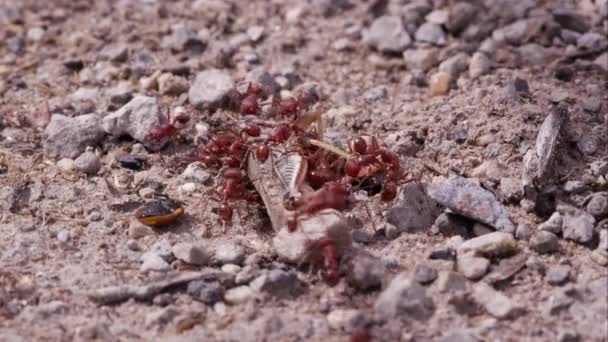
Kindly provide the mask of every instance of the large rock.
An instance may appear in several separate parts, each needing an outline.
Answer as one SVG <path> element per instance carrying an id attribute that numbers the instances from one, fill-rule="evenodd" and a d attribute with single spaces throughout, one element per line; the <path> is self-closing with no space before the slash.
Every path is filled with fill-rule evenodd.
<path id="1" fill-rule="evenodd" d="M 437 202 L 428 196 L 421 185 L 414 183 L 409 183 L 402 188 L 397 204 L 387 212 L 387 221 L 397 227 L 400 232 L 412 233 L 424 231 L 431 227 L 441 212 L 440 207 Z"/>
<path id="2" fill-rule="evenodd" d="M 435 306 L 432 299 L 427 296 L 425 288 L 409 277 L 408 273 L 401 273 L 394 278 L 386 289 L 380 294 L 375 303 L 374 308 L 379 317 L 384 320 L 401 319 L 427 320 L 434 314 Z"/>
<path id="3" fill-rule="evenodd" d="M 381 287 L 385 272 L 386 269 L 382 260 L 370 254 L 358 252 L 351 259 L 348 266 L 349 269 L 347 277 L 347 282 L 353 287 L 362 291 L 365 291 Z"/>
<path id="4" fill-rule="evenodd" d="M 401 17 L 397 16 L 381 16 L 374 21 L 368 30 L 364 31 L 363 36 L 364 42 L 382 52 L 393 53 L 402 53 L 411 43 L 411 37 L 405 29 Z"/>
<path id="5" fill-rule="evenodd" d="M 155 141 L 151 141 L 147 138 L 151 130 L 168 122 L 167 116 L 163 115 L 155 98 L 144 96 L 137 96 L 117 111 L 107 116 L 103 120 L 103 129 L 109 134 L 116 136 L 128 136 L 142 143 L 150 150 L 157 151 L 161 149 L 168 141 L 168 137 L 163 138 Z"/>
<path id="6" fill-rule="evenodd" d="M 102 128 L 100 117 L 96 114 L 91 114 L 83 115 L 73 118 L 57 114 L 52 116 L 50 122 L 46 128 L 45 132 L 44 153 L 51 158 L 75 158 L 83 152 L 84 152 L 87 146 L 93 146 L 98 144 L 103 138 L 105 134 Z"/>
<path id="7" fill-rule="evenodd" d="M 235 83 L 231 76 L 225 72 L 215 69 L 209 69 L 201 72 L 197 74 L 193 83 L 188 93 L 190 103 L 200 109 L 214 109 L 221 105 L 226 99 L 228 95 L 235 87 Z"/>
<path id="8" fill-rule="evenodd" d="M 514 233 L 515 227 L 511 220 L 507 211 L 497 200 L 494 195 L 469 179 L 458 176 L 453 176 L 446 181 L 440 184 L 432 184 L 427 188 L 427 192 L 430 197 L 459 215 L 465 216 L 483 223 L 503 232 Z"/>

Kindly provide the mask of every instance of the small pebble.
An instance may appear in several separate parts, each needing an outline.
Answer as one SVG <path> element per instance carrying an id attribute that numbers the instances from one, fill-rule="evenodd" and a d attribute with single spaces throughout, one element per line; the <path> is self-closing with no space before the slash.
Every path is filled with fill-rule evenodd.
<path id="1" fill-rule="evenodd" d="M 421 284 L 425 285 L 432 283 L 436 279 L 438 274 L 435 269 L 425 264 L 417 264 L 414 271 L 414 280 Z"/>
<path id="2" fill-rule="evenodd" d="M 450 77 L 448 73 L 440 71 L 432 75 L 430 79 L 430 87 L 431 95 L 434 96 L 446 95 L 450 88 Z"/>
<path id="3" fill-rule="evenodd" d="M 542 254 L 547 253 L 551 253 L 557 251 L 559 247 L 559 243 L 558 238 L 554 233 L 547 231 L 537 231 L 530 239 L 530 248 L 535 251 Z"/>
<path id="4" fill-rule="evenodd" d="M 568 280 L 570 271 L 570 267 L 563 265 L 555 265 L 557 266 L 552 266 L 547 269 L 545 276 L 547 283 L 551 285 L 561 285 L 565 284 Z"/>

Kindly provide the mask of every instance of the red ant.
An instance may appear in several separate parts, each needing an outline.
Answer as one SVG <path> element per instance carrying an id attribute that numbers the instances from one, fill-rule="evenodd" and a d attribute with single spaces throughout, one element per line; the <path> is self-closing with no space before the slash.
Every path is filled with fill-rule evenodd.
<path id="1" fill-rule="evenodd" d="M 383 185 L 380 197 L 382 201 L 388 202 L 394 199 L 398 195 L 397 182 L 401 180 L 403 176 L 399 158 L 397 154 L 384 148 L 380 148 L 375 137 L 371 136 L 364 136 L 353 139 L 349 144 L 351 151 L 357 155 L 348 159 L 344 166 L 344 170 L 345 174 L 356 179 L 362 176 L 368 176 L 381 170 L 386 171 L 386 180 Z"/>
<path id="2" fill-rule="evenodd" d="M 297 98 L 293 98 L 293 97 L 281 100 L 275 97 L 272 102 L 271 109 L 271 113 L 275 116 L 284 117 L 288 115 L 292 115 L 296 116 L 299 111 L 304 108 L 304 99 L 300 96 Z"/>
<path id="3" fill-rule="evenodd" d="M 328 238 L 324 238 L 312 244 L 310 247 L 313 256 L 311 262 L 316 267 L 323 270 L 323 277 L 326 282 L 331 288 L 339 283 L 340 279 L 338 268 L 338 255 L 335 242 Z"/>
<path id="4" fill-rule="evenodd" d="M 232 221 L 233 210 L 229 203 L 241 200 L 245 200 L 249 202 L 258 202 L 260 198 L 255 190 L 247 190 L 245 186 L 246 178 L 244 178 L 240 170 L 236 168 L 229 168 L 224 171 L 224 180 L 221 193 L 222 197 L 221 201 L 222 205 L 218 208 L 217 213 L 223 221 L 228 222 Z"/>
<path id="5" fill-rule="evenodd" d="M 294 201 L 294 214 L 288 219 L 287 226 L 289 231 L 292 232 L 296 230 L 298 217 L 304 214 L 311 214 L 326 209 L 330 209 L 343 210 L 347 208 L 348 196 L 348 192 L 345 186 L 338 182 L 331 182 L 324 184 L 323 188 L 322 188 L 310 194 L 308 194 Z"/>
<path id="6" fill-rule="evenodd" d="M 244 97 L 241 101 L 240 106 L 240 113 L 244 115 L 250 114 L 253 115 L 257 114 L 259 109 L 258 98 L 263 94 L 263 89 L 260 85 L 256 83 L 250 82 Z"/>
<path id="7" fill-rule="evenodd" d="M 151 129 L 146 136 L 144 140 L 151 142 L 160 140 L 166 137 L 170 137 L 174 135 L 178 130 L 183 128 L 190 120 L 190 116 L 182 111 L 179 111 L 174 114 L 172 119 L 168 113 L 167 116 L 168 122 L 162 124 Z"/>

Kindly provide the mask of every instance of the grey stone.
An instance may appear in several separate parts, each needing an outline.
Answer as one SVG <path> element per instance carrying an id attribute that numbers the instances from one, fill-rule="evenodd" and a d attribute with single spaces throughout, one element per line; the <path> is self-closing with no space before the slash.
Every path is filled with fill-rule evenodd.
<path id="1" fill-rule="evenodd" d="M 607 72 L 608 72 L 608 52 L 605 52 L 596 58 L 593 63 L 595 65 Z"/>
<path id="2" fill-rule="evenodd" d="M 562 40 L 565 44 L 572 45 L 576 45 L 578 40 L 581 35 L 580 33 L 570 30 L 566 29 L 562 29 L 560 35 Z"/>
<path id="3" fill-rule="evenodd" d="M 402 20 L 399 16 L 388 16 L 384 15 L 376 19 L 369 28 L 363 32 L 363 41 L 367 44 L 382 52 L 395 53 L 402 53 L 411 43 L 411 37 L 405 29 Z"/>
<path id="4" fill-rule="evenodd" d="M 467 279 L 473 280 L 477 280 L 483 277 L 488 271 L 491 262 L 487 259 L 482 257 L 477 257 L 468 254 L 460 255 L 460 253 L 457 257 L 457 263 L 458 271 L 462 273 Z"/>
<path id="5" fill-rule="evenodd" d="M 601 193 L 596 193 L 590 196 L 586 205 L 586 210 L 589 214 L 593 216 L 598 220 L 608 216 L 608 192 L 599 192 Z"/>
<path id="6" fill-rule="evenodd" d="M 364 99 L 368 102 L 375 102 L 384 99 L 386 99 L 388 95 L 388 91 L 386 86 L 382 85 L 371 88 L 363 94 Z"/>
<path id="7" fill-rule="evenodd" d="M 89 175 L 96 175 L 101 168 L 101 162 L 97 154 L 91 151 L 86 151 L 83 153 L 74 160 L 74 168 L 79 171 L 85 173 Z"/>
<path id="8" fill-rule="evenodd" d="M 498 230 L 503 232 L 514 233 L 515 227 L 512 222 L 507 211 L 496 199 L 494 195 L 469 179 L 458 176 L 452 176 L 446 181 L 440 184 L 431 184 L 427 189 L 428 195 L 436 201 L 458 214 L 478 221 L 493 227 Z"/>
<path id="9" fill-rule="evenodd" d="M 448 17 L 445 25 L 448 31 L 454 33 L 458 33 L 462 31 L 471 23 L 475 20 L 477 9 L 473 4 L 465 1 L 461 1 L 449 6 Z"/>
<path id="10" fill-rule="evenodd" d="M 515 315 L 515 314 L 519 309 L 509 298 L 502 293 L 493 289 L 491 286 L 483 282 L 479 282 L 473 286 L 473 297 L 477 303 L 481 305 L 488 313 L 496 318 L 501 319 L 509 318 Z"/>
<path id="11" fill-rule="evenodd" d="M 257 67 L 248 73 L 245 80 L 248 87 L 249 82 L 255 83 L 262 87 L 263 92 L 267 97 L 274 94 L 281 88 L 276 82 L 274 78 L 270 72 L 266 68 L 262 67 Z"/>
<path id="12" fill-rule="evenodd" d="M 418 28 L 415 34 L 415 39 L 420 42 L 424 42 L 432 44 L 437 46 L 441 46 L 445 45 L 447 41 L 445 33 L 439 24 L 432 23 L 430 22 L 426 22 Z"/>
<path id="13" fill-rule="evenodd" d="M 552 266 L 548 268 L 545 275 L 545 279 L 549 285 L 561 285 L 565 284 L 568 280 L 570 272 L 570 267 L 563 265 L 555 265 L 557 266 Z"/>
<path id="14" fill-rule="evenodd" d="M 589 166 L 589 167 L 591 171 L 594 176 L 603 176 L 608 175 L 608 161 L 597 160 L 597 161 L 592 162 Z"/>
<path id="15" fill-rule="evenodd" d="M 129 52 L 128 48 L 126 44 L 122 44 L 115 46 L 110 46 L 102 50 L 100 54 L 103 57 L 108 59 L 112 62 L 117 63 L 122 63 L 126 62 L 128 58 Z"/>
<path id="16" fill-rule="evenodd" d="M 509 256 L 517 253 L 518 249 L 517 243 L 512 234 L 501 232 L 493 232 L 466 241 L 457 248 L 457 254 L 459 255 L 472 254 L 476 256 L 493 257 L 500 257 Z"/>
<path id="17" fill-rule="evenodd" d="M 226 99 L 228 95 L 235 87 L 235 83 L 231 76 L 225 72 L 215 69 L 208 69 L 197 74 L 193 83 L 190 88 L 188 93 L 190 104 L 201 109 L 214 109 L 221 105 Z"/>
<path id="18" fill-rule="evenodd" d="M 37 309 L 36 314 L 39 319 L 46 319 L 50 316 L 57 314 L 66 315 L 69 311 L 69 307 L 64 301 L 54 300 L 47 303 L 40 304 L 35 308 Z"/>
<path id="19" fill-rule="evenodd" d="M 44 152 L 48 157 L 55 158 L 75 158 L 83 152 L 84 152 L 87 146 L 95 146 L 102 140 L 105 134 L 102 128 L 99 116 L 95 114 L 82 115 L 74 118 L 70 118 L 62 115 L 54 114 L 51 118 L 50 122 L 47 126 L 45 131 Z"/>
<path id="20" fill-rule="evenodd" d="M 247 34 L 250 40 L 254 42 L 257 42 L 263 37 L 264 33 L 264 27 L 259 25 L 253 25 L 255 26 L 250 26 L 247 30 Z"/>
<path id="21" fill-rule="evenodd" d="M 559 212 L 554 212 L 547 221 L 544 222 L 538 226 L 539 230 L 551 232 L 555 234 L 560 234 L 562 231 L 563 222 L 563 218 Z"/>
<path id="22" fill-rule="evenodd" d="M 468 134 L 467 129 L 461 126 L 455 126 L 451 132 L 451 137 L 453 141 L 459 144 L 463 144 L 467 140 Z"/>
<path id="23" fill-rule="evenodd" d="M 573 11 L 569 10 L 561 9 L 553 11 L 553 18 L 562 28 L 578 32 L 583 33 L 587 32 L 590 28 L 588 21 L 584 16 L 580 15 Z"/>
<path id="24" fill-rule="evenodd" d="M 168 142 L 169 138 L 164 138 L 153 142 L 148 140 L 148 135 L 152 129 L 160 126 L 168 122 L 166 116 L 162 114 L 156 99 L 152 97 L 142 96 L 137 96 L 117 111 L 107 116 L 103 120 L 103 129 L 109 134 L 115 136 L 129 136 L 135 140 L 142 143 L 149 149 L 154 151 L 158 151 Z"/>
<path id="25" fill-rule="evenodd" d="M 238 286 L 227 290 L 224 295 L 224 299 L 227 303 L 232 304 L 239 304 L 247 302 L 253 298 L 255 294 L 253 290 L 248 286 L 244 285 L 242 286 Z"/>
<path id="26" fill-rule="evenodd" d="M 469 69 L 469 76 L 473 79 L 477 78 L 480 76 L 487 74 L 490 70 L 492 66 L 492 62 L 486 53 L 480 52 L 475 52 L 470 60 Z"/>
<path id="27" fill-rule="evenodd" d="M 512 45 L 520 45 L 524 43 L 539 30 L 542 23 L 542 19 L 530 18 L 532 19 L 524 19 L 518 20 L 508 25 L 494 31 L 492 36 L 494 40 L 500 42 L 505 41 Z"/>
<path id="28" fill-rule="evenodd" d="M 57 240 L 62 243 L 67 243 L 70 239 L 70 234 L 68 230 L 62 230 L 57 233 Z"/>
<path id="29" fill-rule="evenodd" d="M 435 269 L 430 266 L 425 264 L 420 263 L 416 265 L 413 276 L 415 281 L 419 283 L 424 285 L 432 283 L 438 277 L 438 273 Z"/>
<path id="30" fill-rule="evenodd" d="M 189 87 L 188 81 L 183 77 L 177 76 L 170 73 L 164 73 L 159 76 L 157 80 L 160 94 L 165 95 L 174 96 L 178 96 L 188 91 Z"/>
<path id="31" fill-rule="evenodd" d="M 597 138 L 592 134 L 587 134 L 582 136 L 578 139 L 578 140 L 576 144 L 577 147 L 580 152 L 586 155 L 591 155 L 595 154 L 598 150 L 599 148 Z"/>
<path id="32" fill-rule="evenodd" d="M 255 267 L 248 265 L 244 267 L 236 274 L 235 281 L 236 285 L 241 285 L 248 284 L 260 275 L 261 271 L 256 267 Z"/>
<path id="33" fill-rule="evenodd" d="M 463 292 L 467 291 L 468 287 L 467 284 L 467 280 L 462 274 L 450 271 L 443 271 L 439 273 L 437 281 L 437 286 L 440 292 L 456 293 Z"/>
<path id="34" fill-rule="evenodd" d="M 220 265 L 229 264 L 235 264 L 240 265 L 244 261 L 245 255 L 245 248 L 241 245 L 235 242 L 225 240 L 227 241 L 219 241 L 214 244 L 214 261 Z"/>
<path id="35" fill-rule="evenodd" d="M 459 332 L 457 333 L 453 333 L 449 335 L 445 336 L 438 340 L 440 342 L 476 342 L 481 341 L 473 335 L 469 333 L 465 332 Z"/>
<path id="36" fill-rule="evenodd" d="M 176 51 L 190 51 L 199 53 L 203 51 L 205 47 L 205 44 L 196 33 L 188 29 L 185 25 L 180 23 L 172 26 L 172 34 L 169 36 L 167 36 L 163 39 L 162 46 L 170 48 Z"/>
<path id="37" fill-rule="evenodd" d="M 563 190 L 567 193 L 573 194 L 577 194 L 582 192 L 586 190 L 585 182 L 576 180 L 572 180 L 566 182 L 563 187 Z"/>
<path id="38" fill-rule="evenodd" d="M 173 307 L 169 306 L 149 313 L 145 316 L 145 326 L 149 328 L 156 326 L 163 326 L 171 322 L 175 316 L 176 316 L 180 313 Z"/>
<path id="39" fill-rule="evenodd" d="M 43 28 L 37 27 L 36 27 L 29 29 L 27 32 L 27 39 L 31 41 L 36 42 L 42 41 L 46 33 L 46 32 Z"/>
<path id="40" fill-rule="evenodd" d="M 145 252 L 141 258 L 142 264 L 140 268 L 140 272 L 145 272 L 154 271 L 163 272 L 167 271 L 171 269 L 170 265 L 158 254 L 153 252 Z"/>
<path id="41" fill-rule="evenodd" d="M 559 205 L 557 209 L 563 216 L 563 237 L 567 239 L 573 240 L 579 243 L 584 244 L 590 243 L 592 241 L 594 233 L 595 220 L 593 216 L 582 210 L 566 205 Z"/>
<path id="42" fill-rule="evenodd" d="M 331 327 L 339 331 L 349 332 L 353 332 L 363 323 L 365 319 L 362 312 L 358 310 L 354 309 L 336 309 L 327 314 L 327 320 L 330 326 Z"/>
<path id="43" fill-rule="evenodd" d="M 530 248 L 535 251 L 542 254 L 547 253 L 551 253 L 557 251 L 559 248 L 559 243 L 558 238 L 555 234 L 548 231 L 540 231 L 535 233 L 530 239 Z"/>
<path id="44" fill-rule="evenodd" d="M 394 278 L 388 286 L 378 297 L 374 305 L 375 311 L 381 319 L 388 321 L 394 319 L 411 319 L 424 321 L 429 319 L 433 314 L 435 310 L 435 306 L 432 299 L 426 293 L 426 289 L 411 279 L 407 273 L 401 273 Z"/>
<path id="45" fill-rule="evenodd" d="M 443 61 L 439 66 L 439 71 L 445 72 L 450 75 L 454 80 L 464 71 L 469 67 L 469 57 L 465 52 L 461 52 Z"/>
<path id="46" fill-rule="evenodd" d="M 522 240 L 526 241 L 530 240 L 530 239 L 534 233 L 533 227 L 530 224 L 526 223 L 522 223 L 517 226 L 515 237 L 519 240 Z"/>
<path id="47" fill-rule="evenodd" d="M 406 67 L 410 70 L 419 70 L 425 72 L 438 64 L 439 51 L 435 48 L 427 48 L 425 49 L 419 49 L 407 50 L 403 52 L 403 57 L 405 61 Z"/>
<path id="48" fill-rule="evenodd" d="M 358 252 L 349 261 L 349 266 L 348 273 L 346 278 L 349 285 L 361 291 L 366 291 L 381 287 L 386 270 L 382 260 L 370 254 Z"/>
<path id="49" fill-rule="evenodd" d="M 124 83 L 122 83 L 110 89 L 107 92 L 108 97 L 110 98 L 110 102 L 115 105 L 123 105 L 129 102 L 133 97 L 133 93 L 129 85 Z"/>
<path id="50" fill-rule="evenodd" d="M 223 300 L 224 295 L 225 291 L 223 287 L 217 282 L 212 282 L 201 280 L 196 280 L 189 283 L 187 287 L 187 293 L 195 299 L 208 305 L 212 305 Z"/>
<path id="51" fill-rule="evenodd" d="M 398 201 L 396 205 L 388 211 L 386 216 L 387 222 L 397 227 L 400 232 L 411 233 L 424 231 L 429 229 L 433 224 L 441 212 L 440 208 L 434 200 L 428 196 L 423 187 L 415 183 L 409 183 L 402 188 L 399 194 Z"/>
<path id="52" fill-rule="evenodd" d="M 182 177 L 186 180 L 190 180 L 200 184 L 208 184 L 212 180 L 211 175 L 206 169 L 202 163 L 198 162 L 195 162 L 188 165 L 182 174 Z"/>
<path id="53" fill-rule="evenodd" d="M 204 265 L 208 263 L 209 259 L 208 253 L 201 247 L 190 243 L 177 243 L 172 248 L 172 253 L 176 258 L 189 264 L 198 265 Z"/>
<path id="54" fill-rule="evenodd" d="M 300 295 L 303 290 L 303 284 L 298 278 L 295 272 L 291 271 L 285 271 L 278 269 L 273 269 L 262 274 L 252 281 L 250 285 L 251 289 L 258 292 L 262 292 L 274 297 L 294 297 Z"/>
<path id="55" fill-rule="evenodd" d="M 604 35 L 594 32 L 588 32 L 579 37 L 577 44 L 577 48 L 588 51 L 599 51 L 603 50 L 608 47 L 608 38 Z"/>

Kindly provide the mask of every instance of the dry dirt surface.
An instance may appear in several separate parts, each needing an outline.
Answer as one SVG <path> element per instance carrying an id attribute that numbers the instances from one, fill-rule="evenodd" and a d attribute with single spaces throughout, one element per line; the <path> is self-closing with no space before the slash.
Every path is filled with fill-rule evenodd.
<path id="1" fill-rule="evenodd" d="M 270 0 L 266 1 L 206 0 L 189 1 L 133 0 L 0 0 L 0 341 L 607 341 L 608 335 L 608 1 L 604 0 L 550 1 L 536 0 Z M 260 84 L 276 98 L 306 93 L 315 95 L 314 109 L 324 114 L 325 140 L 342 147 L 357 134 L 372 134 L 399 155 L 402 166 L 415 181 L 402 185 L 398 199 L 386 204 L 362 191 L 352 195 L 358 199 L 346 212 L 353 246 L 339 253 L 340 282 L 332 288 L 307 262 L 287 262 L 272 242 L 275 235 L 262 205 L 237 202 L 232 223 L 224 224 L 217 216 L 218 201 L 209 189 L 221 184 L 221 177 L 191 158 L 193 150 L 239 116 L 226 108 L 235 87 L 246 88 L 249 80 Z M 162 229 L 151 229 L 135 219 L 136 209 L 162 195 L 180 202 L 186 214 Z M 145 142 L 148 133 L 165 122 L 165 113 L 187 112 L 191 120 L 171 138 L 156 145 Z M 119 164 L 116 157 L 128 153 L 144 161 Z"/>

